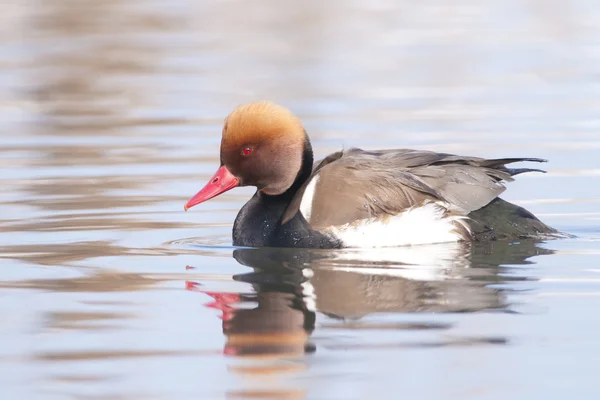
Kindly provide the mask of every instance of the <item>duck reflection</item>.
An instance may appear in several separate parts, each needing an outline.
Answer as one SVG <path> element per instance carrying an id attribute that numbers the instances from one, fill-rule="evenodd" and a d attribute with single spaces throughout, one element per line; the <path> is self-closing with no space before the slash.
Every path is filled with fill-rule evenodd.
<path id="1" fill-rule="evenodd" d="M 529 257 L 553 252 L 538 246 L 539 242 L 525 241 L 518 243 L 491 242 L 483 245 L 455 244 L 388 249 L 329 251 L 263 248 L 255 249 L 236 249 L 232 255 L 241 264 L 251 267 L 254 271 L 233 276 L 234 280 L 251 284 L 254 293 L 247 294 L 204 292 L 214 299 L 208 306 L 222 310 L 223 330 L 226 337 L 225 354 L 240 356 L 280 357 L 299 356 L 316 350 L 309 340 L 315 326 L 315 310 L 330 317 L 320 326 L 324 329 L 451 329 L 451 324 L 428 323 L 410 324 L 383 324 L 365 316 L 375 313 L 431 313 L 474 312 L 487 310 L 513 312 L 505 294 L 497 284 L 530 279 L 509 273 L 513 265 L 529 264 Z"/>
<path id="2" fill-rule="evenodd" d="M 233 256 L 239 263 L 254 268 L 252 272 L 233 276 L 234 280 L 251 284 L 255 294 L 242 294 L 211 292 L 202 291 L 214 299 L 206 306 L 222 310 L 222 327 L 227 339 L 224 351 L 226 355 L 247 356 L 265 356 L 269 355 L 284 356 L 302 355 L 313 347 L 307 341 L 315 326 L 315 310 L 309 283 L 310 271 L 307 266 L 310 255 L 275 249 L 235 249 Z"/>

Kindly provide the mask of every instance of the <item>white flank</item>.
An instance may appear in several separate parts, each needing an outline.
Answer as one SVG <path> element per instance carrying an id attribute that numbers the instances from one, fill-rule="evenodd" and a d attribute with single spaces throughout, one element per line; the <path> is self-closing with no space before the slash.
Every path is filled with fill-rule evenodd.
<path id="1" fill-rule="evenodd" d="M 423 206 L 412 208 L 400 214 L 384 219 L 370 218 L 339 226 L 328 227 L 325 232 L 342 241 L 345 247 L 365 248 L 370 247 L 387 247 L 455 242 L 464 239 L 457 230 L 456 224 L 466 227 L 465 221 L 466 217 L 460 216 L 445 216 L 447 209 L 443 203 L 428 203 Z"/>
<path id="2" fill-rule="evenodd" d="M 306 220 L 306 221 L 310 222 L 311 211 L 315 192 L 315 187 L 318 181 L 319 177 L 317 174 L 311 180 L 307 186 L 303 194 L 301 201 L 300 207 L 300 211 Z"/>

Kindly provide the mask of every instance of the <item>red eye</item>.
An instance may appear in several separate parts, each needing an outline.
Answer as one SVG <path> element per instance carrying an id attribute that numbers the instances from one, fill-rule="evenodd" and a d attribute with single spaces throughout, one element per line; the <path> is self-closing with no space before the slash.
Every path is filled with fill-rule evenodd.
<path id="1" fill-rule="evenodd" d="M 254 150 L 250 147 L 244 147 L 243 150 L 243 154 L 246 155 L 250 155 L 253 151 Z"/>

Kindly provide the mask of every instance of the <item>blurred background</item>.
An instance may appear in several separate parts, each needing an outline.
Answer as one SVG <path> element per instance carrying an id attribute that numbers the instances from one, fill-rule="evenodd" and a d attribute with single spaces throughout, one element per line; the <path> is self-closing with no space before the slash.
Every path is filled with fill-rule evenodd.
<path id="1" fill-rule="evenodd" d="M 600 288 L 600 2 L 589 0 L 392 1 L 184 0 L 16 0 L 2 3 L 0 17 L 0 398 L 6 399 L 296 398 L 300 399 L 435 398 L 596 398 L 595 367 L 600 349 L 600 324 L 596 317 Z M 486 157 L 543 157 L 549 173 L 520 175 L 503 197 L 528 208 L 548 224 L 578 237 L 559 241 L 440 246 L 361 253 L 233 249 L 230 234 L 235 214 L 252 193 L 250 188 L 235 190 L 184 214 L 183 203 L 201 187 L 217 167 L 222 120 L 236 105 L 266 98 L 291 108 L 304 122 L 318 157 L 343 147 L 382 148 L 407 147 Z"/>

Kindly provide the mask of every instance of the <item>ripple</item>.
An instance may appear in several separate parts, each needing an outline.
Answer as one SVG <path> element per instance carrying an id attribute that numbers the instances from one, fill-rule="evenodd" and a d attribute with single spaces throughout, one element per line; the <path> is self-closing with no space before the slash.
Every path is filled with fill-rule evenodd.
<path id="1" fill-rule="evenodd" d="M 209 235 L 201 237 L 194 237 L 171 240 L 163 243 L 162 245 L 182 248 L 199 249 L 235 249 L 236 247 L 231 244 L 230 235 L 226 235 Z"/>

